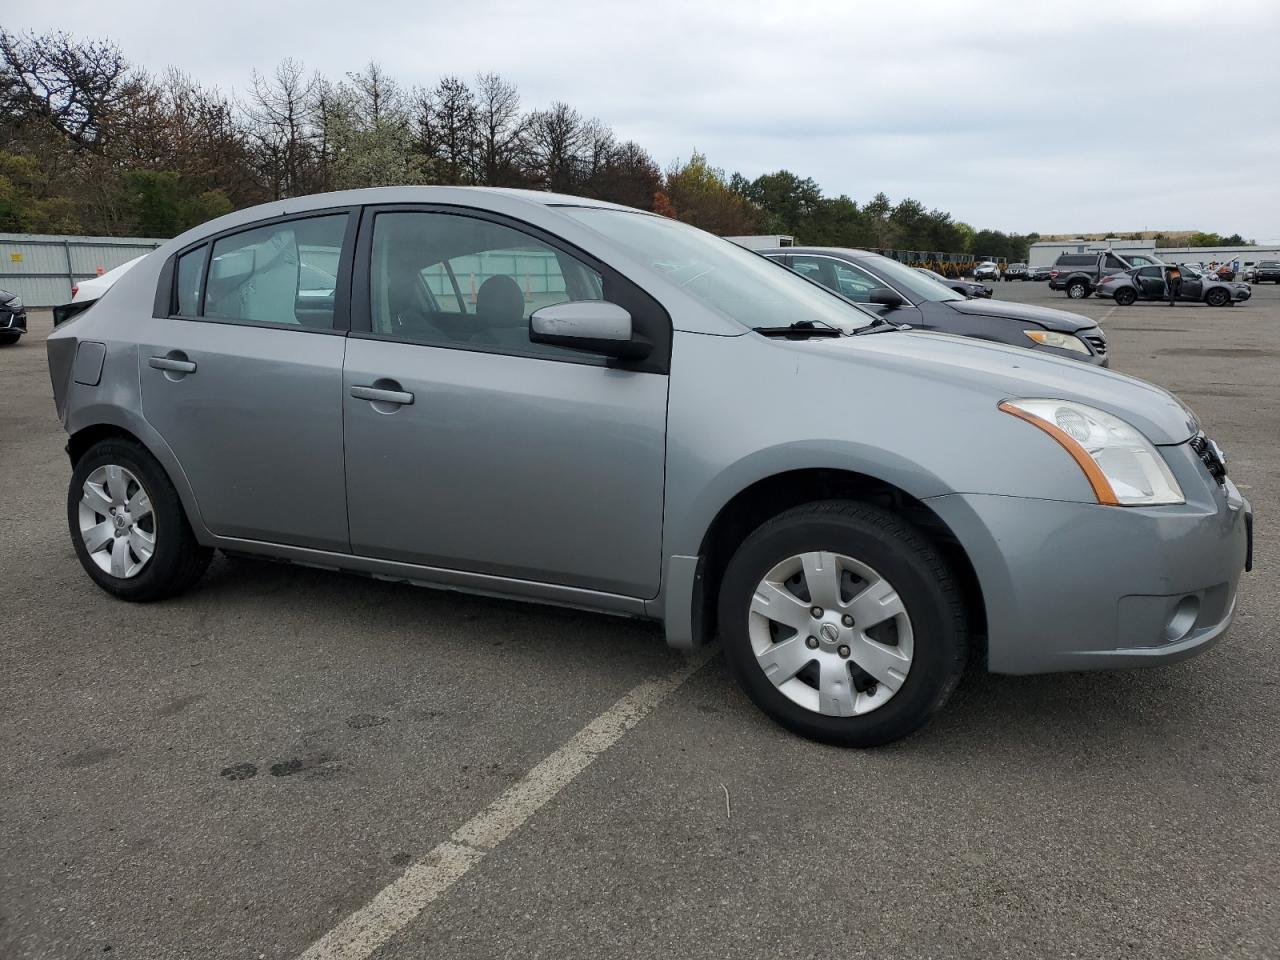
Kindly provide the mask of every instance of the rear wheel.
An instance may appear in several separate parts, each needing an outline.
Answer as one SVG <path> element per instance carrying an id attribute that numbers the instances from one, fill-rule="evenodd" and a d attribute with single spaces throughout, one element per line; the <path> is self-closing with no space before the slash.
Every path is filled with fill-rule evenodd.
<path id="1" fill-rule="evenodd" d="M 1114 298 L 1116 304 L 1123 306 L 1127 306 L 1131 305 L 1136 301 L 1137 297 L 1136 291 L 1131 288 L 1123 287 L 1116 291 Z"/>
<path id="2" fill-rule="evenodd" d="M 1089 295 L 1090 291 L 1089 285 L 1083 280 L 1074 280 L 1066 285 L 1066 292 L 1069 298 L 1074 299 L 1081 299 L 1085 298 Z"/>
<path id="3" fill-rule="evenodd" d="M 1217 307 L 1225 306 L 1231 302 L 1231 297 L 1227 290 L 1220 288 L 1215 288 L 1208 291 L 1205 302 L 1212 306 Z"/>
<path id="4" fill-rule="evenodd" d="M 110 439 L 92 446 L 74 467 L 68 495 L 68 518 L 73 544 L 84 569 L 101 588 L 121 599 L 139 602 L 158 600 L 183 592 L 197 581 L 210 563 L 212 551 L 197 544 L 177 494 L 160 464 L 139 444 L 123 439 Z"/>
<path id="5" fill-rule="evenodd" d="M 851 501 L 827 501 L 798 507 L 768 521 L 747 538 L 731 559 L 721 585 L 718 614 L 727 663 L 745 692 L 761 709 L 790 730 L 818 741 L 867 748 L 895 740 L 918 729 L 945 703 L 958 682 L 965 661 L 966 637 L 964 608 L 958 585 L 942 555 L 916 528 L 882 508 Z"/>

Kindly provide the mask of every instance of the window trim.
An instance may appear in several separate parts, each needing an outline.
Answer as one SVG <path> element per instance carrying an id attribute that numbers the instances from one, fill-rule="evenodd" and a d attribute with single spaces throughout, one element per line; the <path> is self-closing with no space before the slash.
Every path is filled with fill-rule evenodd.
<path id="1" fill-rule="evenodd" d="M 625 369 L 630 371 L 669 374 L 673 323 L 664 307 L 640 285 L 595 256 L 543 228 L 522 220 L 480 208 L 440 203 L 388 203 L 364 206 L 353 258 L 359 269 L 354 270 L 350 293 L 349 337 L 399 343 L 424 348 L 459 350 L 536 360 Z M 653 345 L 651 353 L 642 361 L 623 361 L 584 352 L 580 355 L 547 355 L 531 344 L 528 350 L 513 350 L 499 346 L 472 343 L 426 342 L 394 335 L 374 333 L 372 329 L 371 292 L 373 237 L 376 218 L 380 213 L 432 213 L 482 220 L 520 232 L 563 254 L 577 259 L 601 276 L 606 292 L 619 285 L 633 305 L 620 304 L 631 313 L 634 331 L 648 338 Z"/>
<path id="2" fill-rule="evenodd" d="M 156 318 L 268 329 L 276 329 L 325 335 L 346 335 L 350 328 L 353 257 L 362 209 L 358 206 L 342 206 L 289 213 L 241 224 L 202 236 L 176 251 L 168 257 L 160 272 L 153 311 Z M 339 257 L 335 288 L 333 320 L 330 328 L 308 327 L 299 325 L 209 317 L 204 315 L 205 300 L 214 244 L 220 240 L 255 230 L 292 222 L 339 215 L 347 215 Z M 198 316 L 184 315 L 178 312 L 177 262 L 182 256 L 197 250 L 205 246 L 205 261 L 200 285 Z"/>

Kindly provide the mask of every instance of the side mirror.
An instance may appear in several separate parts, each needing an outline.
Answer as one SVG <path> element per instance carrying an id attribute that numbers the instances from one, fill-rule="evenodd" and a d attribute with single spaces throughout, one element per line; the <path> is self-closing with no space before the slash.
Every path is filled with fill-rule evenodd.
<path id="1" fill-rule="evenodd" d="M 642 337 L 634 333 L 630 313 L 616 304 L 598 300 L 563 303 L 547 306 L 534 311 L 530 318 L 529 341 L 599 354 L 621 360 L 639 360 L 648 356 L 652 349 L 652 344 Z"/>
<path id="2" fill-rule="evenodd" d="M 883 287 L 878 287 L 871 290 L 869 297 L 869 302 L 873 304 L 884 306 L 890 309 L 895 309 L 902 306 L 906 303 L 902 296 L 892 289 Z"/>

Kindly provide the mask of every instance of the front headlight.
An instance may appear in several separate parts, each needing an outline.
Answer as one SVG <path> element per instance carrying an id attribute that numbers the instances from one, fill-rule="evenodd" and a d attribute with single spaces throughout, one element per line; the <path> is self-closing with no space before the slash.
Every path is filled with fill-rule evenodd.
<path id="1" fill-rule="evenodd" d="M 1023 330 L 1028 338 L 1040 345 L 1058 348 L 1089 355 L 1090 351 L 1081 339 L 1072 335 L 1058 332 L 1041 330 Z"/>
<path id="2" fill-rule="evenodd" d="M 8 305 L 14 312 L 20 311 L 23 307 L 22 301 L 16 295 L 9 300 Z"/>
<path id="3" fill-rule="evenodd" d="M 1186 502 L 1182 492 L 1163 458 L 1146 437 L 1125 421 L 1095 408 L 1075 402 L 1047 399 L 1009 399 L 998 404 L 1000 409 L 1037 427 L 1053 437 L 1073 458 L 1085 474 L 1099 503 L 1108 505 L 1143 506 L 1178 504 Z"/>

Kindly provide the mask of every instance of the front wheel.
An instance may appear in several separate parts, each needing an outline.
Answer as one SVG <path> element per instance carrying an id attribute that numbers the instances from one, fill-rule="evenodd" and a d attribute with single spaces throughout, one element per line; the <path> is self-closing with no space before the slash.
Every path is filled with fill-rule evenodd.
<path id="1" fill-rule="evenodd" d="M 21 337 L 21 333 L 10 331 L 0 332 L 0 346 L 7 346 L 17 344 Z"/>
<path id="2" fill-rule="evenodd" d="M 1081 280 L 1076 280 L 1069 283 L 1066 288 L 1066 292 L 1069 298 L 1074 299 L 1082 299 L 1087 297 L 1090 291 L 1087 283 Z"/>
<path id="3" fill-rule="evenodd" d="M 1221 288 L 1216 288 L 1210 290 L 1206 296 L 1206 301 L 1210 306 L 1219 307 L 1225 306 L 1231 302 L 1231 298 L 1229 292 Z"/>
<path id="4" fill-rule="evenodd" d="M 139 444 L 122 438 L 102 441 L 90 448 L 75 466 L 68 493 L 68 519 L 74 547 L 84 569 L 99 587 L 121 599 L 138 602 L 163 599 L 186 590 L 198 580 L 210 562 L 212 551 L 198 544 L 186 518 L 177 493 L 160 464 Z"/>
<path id="5" fill-rule="evenodd" d="M 1120 288 L 1115 292 L 1114 299 L 1117 305 L 1124 306 L 1130 306 L 1136 301 L 1137 297 L 1136 291 L 1131 288 Z"/>
<path id="6" fill-rule="evenodd" d="M 879 507 L 853 501 L 826 501 L 794 508 L 768 521 L 748 537 L 732 557 L 721 584 L 718 613 L 727 664 L 748 696 L 765 712 L 792 731 L 815 740 L 844 746 L 869 747 L 891 742 L 915 731 L 943 706 L 960 679 L 966 652 L 965 610 L 959 587 L 942 554 L 917 528 Z"/>

